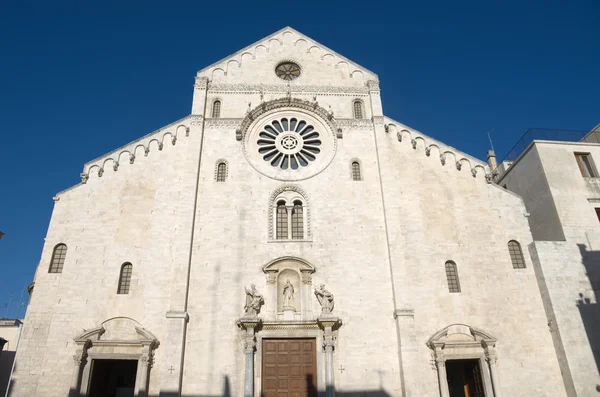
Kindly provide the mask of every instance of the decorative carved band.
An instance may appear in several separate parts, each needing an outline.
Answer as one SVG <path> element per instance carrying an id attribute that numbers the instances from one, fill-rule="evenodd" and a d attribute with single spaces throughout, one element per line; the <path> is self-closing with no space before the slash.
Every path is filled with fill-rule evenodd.
<path id="1" fill-rule="evenodd" d="M 209 128 L 210 127 L 221 127 L 236 128 L 242 123 L 243 119 L 241 118 L 210 118 L 206 119 L 205 127 Z"/>
<path id="2" fill-rule="evenodd" d="M 236 137 L 238 140 L 242 140 L 248 130 L 248 129 L 257 118 L 266 113 L 273 110 L 289 108 L 297 108 L 310 111 L 315 113 L 325 121 L 331 129 L 332 133 L 338 131 L 338 125 L 334 118 L 332 113 L 319 106 L 318 102 L 312 102 L 290 97 L 291 96 L 289 91 L 287 97 L 285 97 L 262 103 L 254 109 L 249 110 L 239 129 L 236 130 Z"/>
<path id="3" fill-rule="evenodd" d="M 337 122 L 340 127 L 345 127 L 350 130 L 355 129 L 370 129 L 374 126 L 372 120 L 366 119 L 336 119 Z"/>
<path id="4" fill-rule="evenodd" d="M 256 84 L 245 84 L 241 83 L 237 84 L 217 83 L 209 83 L 209 91 L 234 92 L 272 92 L 284 93 L 288 92 L 288 85 L 280 84 L 266 84 L 262 85 Z M 366 94 L 370 93 L 368 87 L 339 86 L 300 85 L 293 85 L 293 92 L 312 93 L 318 93 L 322 92 L 329 93 Z"/>

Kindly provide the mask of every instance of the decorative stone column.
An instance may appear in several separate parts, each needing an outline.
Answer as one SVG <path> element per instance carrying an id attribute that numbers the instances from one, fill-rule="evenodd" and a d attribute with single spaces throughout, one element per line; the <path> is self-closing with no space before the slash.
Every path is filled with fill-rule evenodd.
<path id="1" fill-rule="evenodd" d="M 440 397 L 449 397 L 449 389 L 447 380 L 447 376 L 445 364 L 446 360 L 443 353 L 442 348 L 443 344 L 435 344 L 434 347 L 435 362 L 438 374 L 438 378 L 440 393 Z"/>
<path id="2" fill-rule="evenodd" d="M 78 348 L 73 356 L 73 369 L 72 376 L 69 393 L 69 397 L 76 397 L 80 396 L 79 389 L 80 389 L 82 372 L 88 358 L 87 351 L 91 346 L 91 342 L 89 340 Z"/>
<path id="3" fill-rule="evenodd" d="M 254 393 L 254 354 L 256 347 L 256 341 L 255 336 L 256 328 L 260 325 L 262 320 L 256 317 L 251 318 L 243 318 L 239 320 L 238 325 L 246 331 L 243 342 L 243 349 L 245 356 L 245 369 L 244 392 L 244 397 L 253 397 Z"/>
<path id="4" fill-rule="evenodd" d="M 323 330 L 323 347 L 326 357 L 325 369 L 326 391 L 326 397 L 335 397 L 334 369 L 333 360 L 333 355 L 335 344 L 335 336 L 333 332 L 333 327 L 337 326 L 341 323 L 337 317 L 329 315 L 321 315 L 318 319 L 319 324 Z"/>
<path id="5" fill-rule="evenodd" d="M 497 360 L 498 360 L 497 353 L 495 347 L 495 343 L 486 341 L 482 341 L 482 345 L 484 348 L 485 358 L 488 364 L 489 368 L 492 385 L 494 397 L 500 397 L 498 385 L 498 381 Z"/>
<path id="6" fill-rule="evenodd" d="M 139 380 L 137 380 L 137 397 L 148 397 L 149 373 L 154 361 L 154 355 L 153 348 L 154 346 L 149 345 L 143 347 L 142 355 L 139 361 L 140 368 L 138 372 L 139 376 Z"/>

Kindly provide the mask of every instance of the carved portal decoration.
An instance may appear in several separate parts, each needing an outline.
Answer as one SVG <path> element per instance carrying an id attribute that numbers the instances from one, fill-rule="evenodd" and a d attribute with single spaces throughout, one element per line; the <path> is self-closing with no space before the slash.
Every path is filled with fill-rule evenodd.
<path id="1" fill-rule="evenodd" d="M 432 351 L 433 361 L 438 374 L 438 379 L 441 397 L 450 397 L 446 371 L 446 362 L 450 360 L 462 360 L 467 359 L 478 360 L 482 375 L 486 395 L 492 396 L 496 394 L 498 390 L 497 375 L 497 350 L 496 352 L 497 339 L 483 331 L 464 324 L 453 324 L 443 329 L 432 336 L 427 343 Z"/>
<path id="2" fill-rule="evenodd" d="M 257 317 L 263 304 L 265 303 L 264 300 L 263 295 L 259 293 L 254 284 L 252 284 L 250 288 L 245 288 L 246 300 L 244 308 L 245 313 L 244 316 L 253 318 Z"/>
<path id="3" fill-rule="evenodd" d="M 322 315 L 326 315 L 331 314 L 334 308 L 334 297 L 332 293 L 325 289 L 324 283 L 317 288 L 316 286 L 314 293 L 321 306 L 322 310 Z"/>
<path id="4" fill-rule="evenodd" d="M 135 395 L 142 396 L 147 395 L 150 373 L 153 363 L 154 351 L 159 345 L 159 341 L 151 332 L 144 328 L 135 320 L 125 317 L 116 317 L 106 321 L 97 327 L 86 330 L 74 338 L 75 346 L 75 352 L 73 356 L 73 362 L 74 366 L 70 389 L 70 395 L 74 396 L 85 395 L 88 389 L 88 384 L 91 377 L 91 362 L 95 359 L 138 359 L 142 365 L 142 369 L 138 371 L 135 386 Z"/>
<path id="5" fill-rule="evenodd" d="M 299 272 L 295 269 L 288 269 L 279 270 L 277 280 L 277 290 L 278 294 L 277 305 L 277 310 L 279 314 L 285 311 L 289 311 L 296 312 L 299 308 L 299 300 L 301 292 L 301 285 Z"/>
<path id="6" fill-rule="evenodd" d="M 266 306 L 265 318 L 272 321 L 281 320 L 287 321 L 300 320 L 308 320 L 313 318 L 312 313 L 311 291 L 312 289 L 312 275 L 315 271 L 315 267 L 300 258 L 288 257 L 281 257 L 269 263 L 262 268 L 266 276 L 267 290 L 265 294 L 267 303 Z"/>

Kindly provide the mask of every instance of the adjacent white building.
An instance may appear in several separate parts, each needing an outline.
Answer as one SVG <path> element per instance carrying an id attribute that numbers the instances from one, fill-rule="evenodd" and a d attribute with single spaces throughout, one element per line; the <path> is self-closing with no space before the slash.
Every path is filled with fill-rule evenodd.
<path id="1" fill-rule="evenodd" d="M 523 197 L 529 214 L 529 221 L 534 241 L 528 247 L 537 277 L 568 396 L 594 396 L 600 389 L 600 306 L 598 302 L 600 287 L 600 175 L 595 163 L 600 160 L 600 144 L 597 133 L 593 131 L 580 142 L 534 140 L 498 180 L 499 184 Z"/>
<path id="2" fill-rule="evenodd" d="M 9 385 L 17 348 L 19 343 L 19 339 L 22 327 L 22 322 L 17 319 L 0 318 L 0 396 L 5 396 L 7 392 Z"/>
<path id="3" fill-rule="evenodd" d="M 526 248 L 534 242 L 522 198 L 492 183 L 487 164 L 384 115 L 378 75 L 288 27 L 197 72 L 191 114 L 87 163 L 80 184 L 58 193 L 25 321 L 11 396 L 180 396 L 322 396 L 501 397 L 563 397 L 566 393 L 533 264 Z"/>

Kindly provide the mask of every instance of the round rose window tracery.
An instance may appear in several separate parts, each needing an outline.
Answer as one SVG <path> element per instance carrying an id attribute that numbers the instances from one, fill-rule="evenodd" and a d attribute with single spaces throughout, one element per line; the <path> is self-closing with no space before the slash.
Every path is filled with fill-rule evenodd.
<path id="1" fill-rule="evenodd" d="M 263 126 L 257 140 L 258 152 L 262 157 L 262 159 L 273 167 L 285 170 L 289 169 L 296 170 L 302 167 L 306 167 L 316 160 L 321 151 L 320 147 L 322 143 L 320 139 L 320 133 L 308 122 L 302 119 L 293 117 L 291 118 L 285 117 L 273 120 L 269 123 Z"/>
<path id="2" fill-rule="evenodd" d="M 278 64 L 275 69 L 275 72 L 277 76 L 284 80 L 290 81 L 295 79 L 300 76 L 301 70 L 299 65 L 293 62 L 289 61 L 285 61 Z"/>

